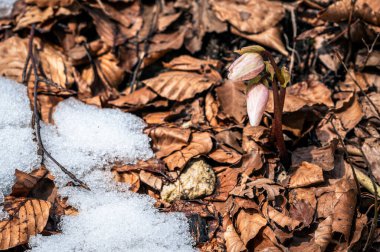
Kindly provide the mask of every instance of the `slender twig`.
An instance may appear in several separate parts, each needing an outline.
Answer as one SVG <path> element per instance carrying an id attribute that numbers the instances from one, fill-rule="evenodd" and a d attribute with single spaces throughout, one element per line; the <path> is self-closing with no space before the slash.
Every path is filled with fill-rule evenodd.
<path id="1" fill-rule="evenodd" d="M 34 45 L 35 25 L 32 26 L 30 33 L 29 43 L 28 48 L 28 52 L 32 67 L 34 76 L 33 99 L 33 115 L 35 119 L 35 126 L 37 142 L 39 147 L 47 157 L 51 160 L 66 174 L 74 181 L 84 188 L 90 191 L 90 188 L 83 182 L 77 178 L 54 158 L 52 156 L 46 149 L 43 144 L 41 136 L 41 129 L 40 120 L 41 120 L 38 109 L 38 88 L 40 80 L 38 73 L 38 67 L 34 53 Z"/>
<path id="2" fill-rule="evenodd" d="M 356 0 L 351 0 L 351 8 L 348 20 L 347 36 L 348 40 L 349 43 L 347 52 L 345 60 L 346 65 L 347 64 L 351 56 L 352 52 L 352 44 L 351 33 L 351 29 L 353 13 L 355 8 Z"/>
<path id="3" fill-rule="evenodd" d="M 130 83 L 130 94 L 134 91 L 137 78 L 139 73 L 140 73 L 140 69 L 143 63 L 145 58 L 149 51 L 150 43 L 149 43 L 151 38 L 155 33 L 157 28 L 158 18 L 160 11 L 162 8 L 161 4 L 162 4 L 159 0 L 155 0 L 155 10 L 150 24 L 150 28 L 148 33 L 144 39 L 142 40 L 144 44 L 143 45 L 144 51 L 140 53 L 139 52 L 139 46 L 140 41 L 136 42 L 136 51 L 138 59 L 138 61 L 134 69 Z M 137 40 L 138 40 L 138 34 L 137 36 Z"/>
<path id="4" fill-rule="evenodd" d="M 371 45 L 372 46 L 368 46 L 368 45 L 365 41 L 363 37 L 362 40 L 366 47 L 368 52 L 367 53 L 366 57 L 363 63 L 363 66 L 360 68 L 364 69 L 368 61 L 370 56 L 373 51 L 375 45 L 380 35 L 380 33 L 377 33 L 377 34 L 374 40 Z"/>
<path id="5" fill-rule="evenodd" d="M 347 66 L 343 61 L 340 55 L 336 50 L 335 53 L 340 62 L 343 66 L 345 70 L 350 77 L 354 82 L 357 87 L 358 87 L 360 91 L 366 98 L 370 104 L 371 104 L 380 119 L 380 112 L 376 106 L 373 102 L 360 85 L 351 73 L 347 67 Z"/>

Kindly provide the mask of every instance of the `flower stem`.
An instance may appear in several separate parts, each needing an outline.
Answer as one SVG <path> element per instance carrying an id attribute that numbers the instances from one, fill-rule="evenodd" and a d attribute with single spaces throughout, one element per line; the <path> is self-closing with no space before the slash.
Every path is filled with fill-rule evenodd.
<path id="1" fill-rule="evenodd" d="M 274 120 L 272 126 L 272 130 L 271 134 L 275 139 L 276 144 L 280 155 L 280 159 L 286 167 L 289 163 L 289 159 L 282 131 L 282 114 L 285 100 L 286 90 L 281 84 L 279 92 L 276 79 L 282 84 L 284 83 L 284 79 L 282 75 L 280 70 L 275 62 L 273 56 L 267 51 L 263 51 L 262 55 L 268 58 L 275 71 L 276 77 L 272 83 L 273 92 L 274 108 Z"/>

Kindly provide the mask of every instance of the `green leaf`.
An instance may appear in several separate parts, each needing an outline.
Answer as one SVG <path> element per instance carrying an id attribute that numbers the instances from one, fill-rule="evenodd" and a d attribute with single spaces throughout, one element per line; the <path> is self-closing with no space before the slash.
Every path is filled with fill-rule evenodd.
<path id="1" fill-rule="evenodd" d="M 270 74 L 270 80 L 273 81 L 274 76 L 275 72 L 273 67 L 269 61 L 264 61 L 266 68 L 266 72 Z"/>
<path id="2" fill-rule="evenodd" d="M 281 74 L 283 78 L 284 82 L 285 83 L 281 83 L 281 86 L 285 88 L 290 81 L 291 80 L 291 76 L 289 72 L 285 66 L 284 65 L 281 69 Z"/>
<path id="3" fill-rule="evenodd" d="M 245 53 L 260 53 L 266 50 L 262 47 L 258 45 L 252 45 L 254 46 L 250 46 L 244 47 L 239 50 L 235 50 L 235 52 L 241 54 L 241 55 Z"/>

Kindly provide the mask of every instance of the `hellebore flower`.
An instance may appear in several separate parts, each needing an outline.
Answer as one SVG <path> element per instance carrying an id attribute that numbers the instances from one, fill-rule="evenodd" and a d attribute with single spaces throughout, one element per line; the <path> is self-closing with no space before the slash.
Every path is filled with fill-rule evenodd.
<path id="1" fill-rule="evenodd" d="M 229 72 L 228 77 L 230 80 L 239 81 L 251 80 L 252 79 L 259 75 L 264 69 L 265 65 L 263 59 L 261 55 L 257 53 L 244 53 L 244 54 L 234 61 L 228 69 Z"/>
<path id="2" fill-rule="evenodd" d="M 265 110 L 269 97 L 269 91 L 267 87 L 263 84 L 259 83 L 252 86 L 248 92 L 247 97 L 247 111 L 249 119 L 251 126 L 257 126 L 259 125 Z"/>

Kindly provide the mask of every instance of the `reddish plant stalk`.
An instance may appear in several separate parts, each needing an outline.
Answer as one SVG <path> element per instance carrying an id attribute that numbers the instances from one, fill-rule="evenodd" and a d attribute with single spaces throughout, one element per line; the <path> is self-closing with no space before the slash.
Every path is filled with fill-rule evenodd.
<path id="1" fill-rule="evenodd" d="M 280 156 L 281 161 L 287 165 L 289 161 L 288 155 L 282 131 L 282 115 L 285 99 L 286 89 L 280 85 L 280 92 L 278 89 L 276 78 L 282 85 L 285 82 L 281 74 L 281 70 L 278 67 L 274 60 L 273 56 L 269 52 L 265 51 L 261 54 L 268 58 L 275 71 L 276 79 L 274 79 L 272 83 L 273 92 L 274 108 L 274 118 L 272 126 L 271 136 L 275 138 L 276 145 L 278 149 Z"/>

